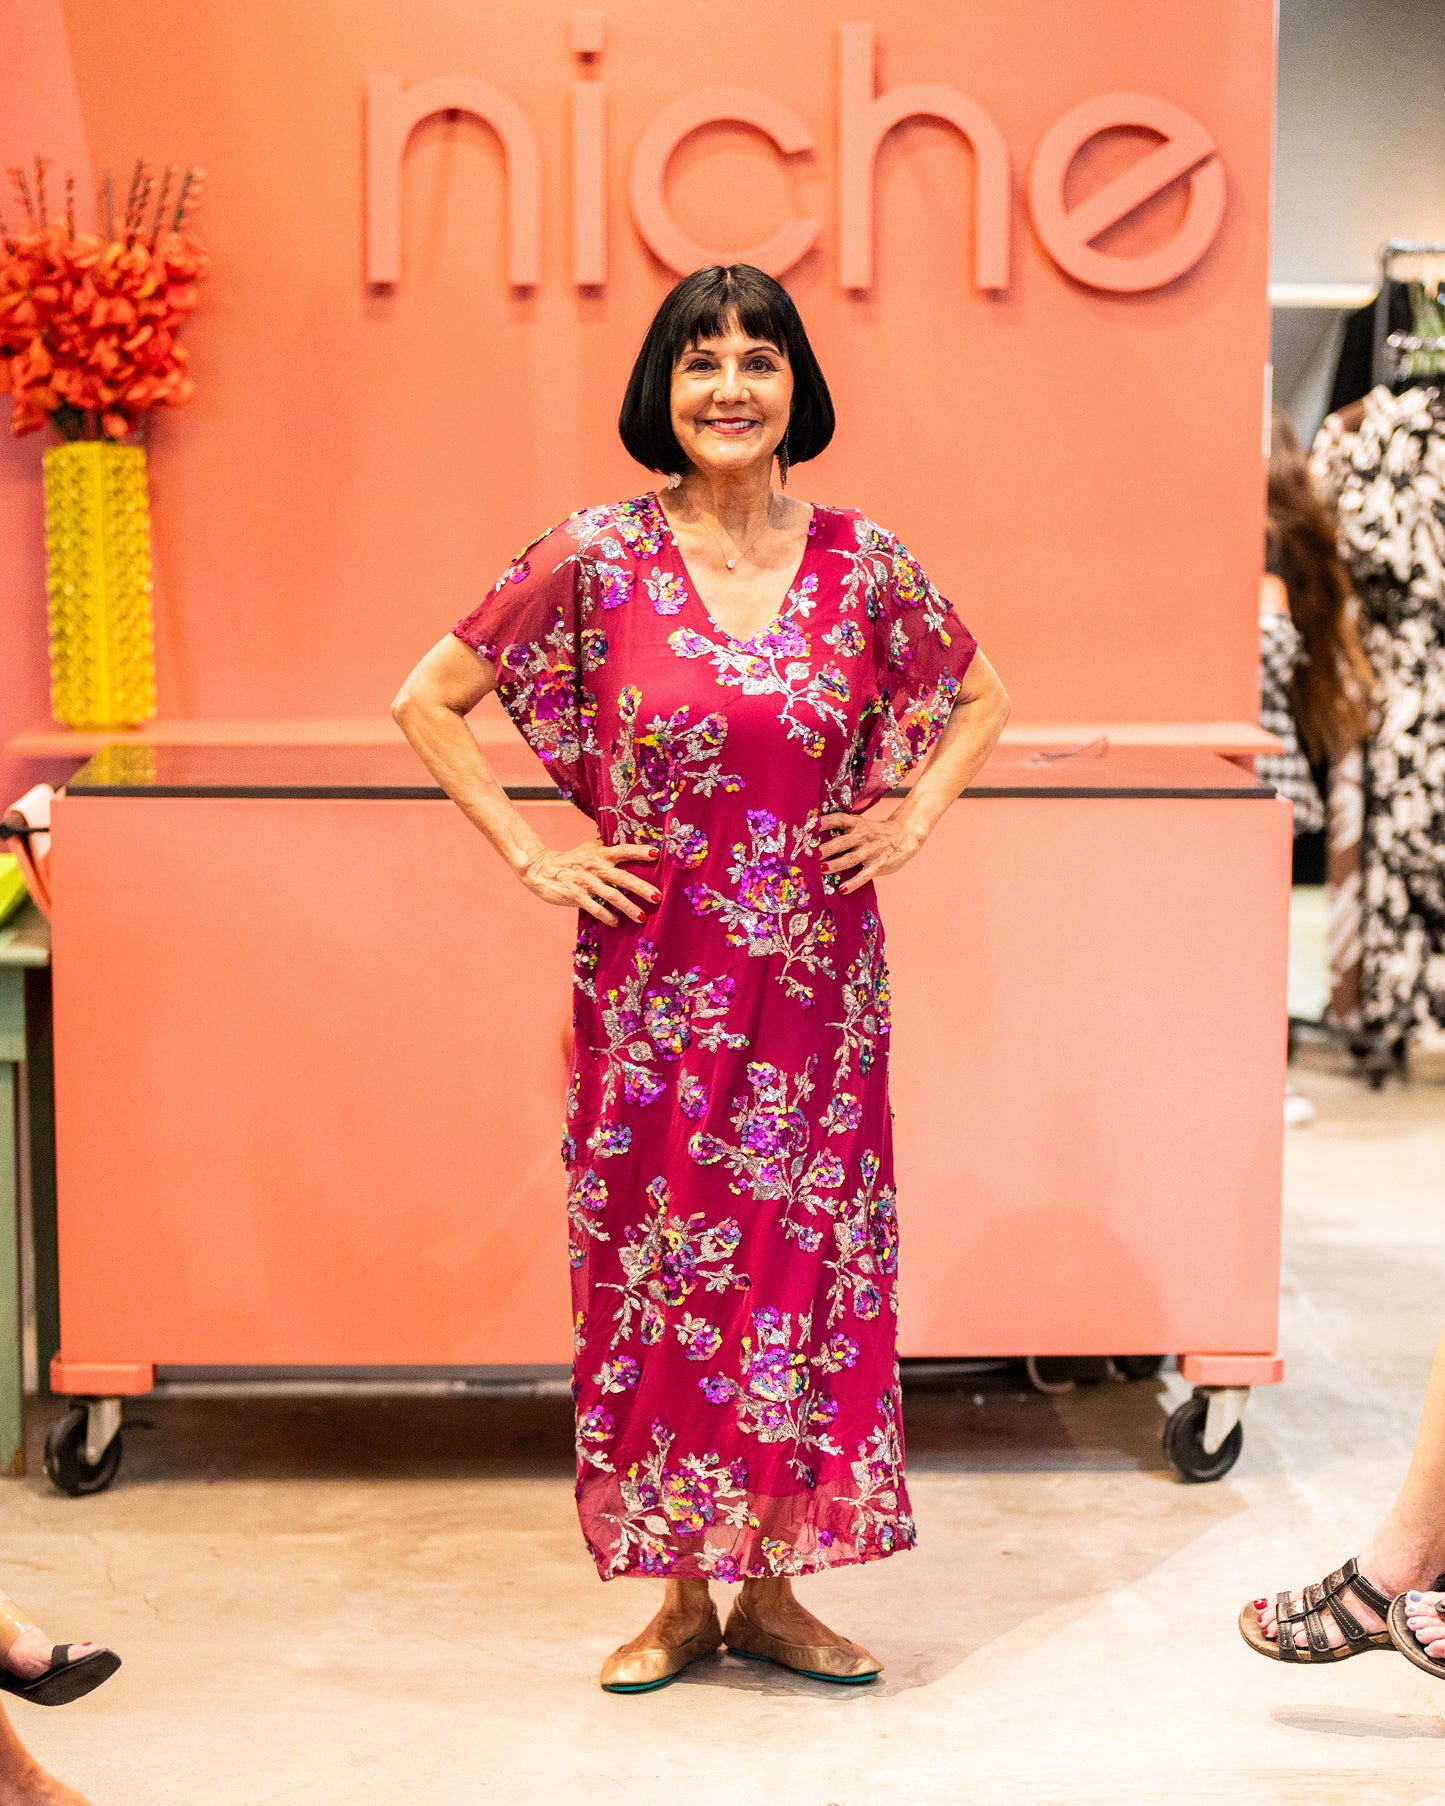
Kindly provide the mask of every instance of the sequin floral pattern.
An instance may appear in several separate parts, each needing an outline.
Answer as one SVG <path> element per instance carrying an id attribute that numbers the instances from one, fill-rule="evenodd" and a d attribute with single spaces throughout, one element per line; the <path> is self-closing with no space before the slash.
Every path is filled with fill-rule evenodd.
<path id="1" fill-rule="evenodd" d="M 824 814 L 869 806 L 928 752 L 959 693 L 974 643 L 936 588 L 891 533 L 851 510 L 815 508 L 802 559 L 769 626 L 744 642 L 725 633 L 703 606 L 656 498 L 584 509 L 523 552 L 457 634 L 496 666 L 502 702 L 563 793 L 593 817 L 603 838 L 651 849 L 647 874 L 662 894 L 643 924 L 580 921 L 574 960 L 574 1048 L 562 1136 L 573 1315 L 578 1511 L 598 1573 L 742 1577 L 797 1574 L 885 1556 L 914 1542 L 898 1407 L 895 1331 L 899 1243 L 887 1086 L 890 998 L 882 924 L 872 887 L 847 896 L 822 868 Z"/>
<path id="2" fill-rule="evenodd" d="M 767 810 L 747 811 L 747 839 L 734 842 L 728 873 L 732 891 L 725 894 L 702 882 L 686 886 L 685 894 L 695 914 L 719 916 L 728 945 L 745 948 L 752 957 L 774 958 L 779 979 L 789 995 L 810 1006 L 815 996 L 810 979 L 819 973 L 831 977 L 833 970 L 828 950 L 836 939 L 836 925 L 830 909 L 810 909 L 814 896 L 803 861 L 816 866 L 819 839 L 818 818 L 815 811 L 790 828 Z M 813 879 L 821 891 L 821 875 Z"/>

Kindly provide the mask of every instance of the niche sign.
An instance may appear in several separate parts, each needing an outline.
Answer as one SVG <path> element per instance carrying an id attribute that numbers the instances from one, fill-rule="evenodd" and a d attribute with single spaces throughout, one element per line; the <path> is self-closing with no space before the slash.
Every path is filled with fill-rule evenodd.
<path id="1" fill-rule="evenodd" d="M 1065 113 L 1039 139 L 1027 180 L 1027 204 L 1037 237 L 1061 272 L 1092 289 L 1125 294 L 1158 289 L 1176 280 L 1201 260 L 1218 233 L 1226 202 L 1226 181 L 1218 151 L 1205 125 L 1168 100 L 1139 92 L 1100 94 Z M 844 291 L 865 292 L 874 280 L 875 165 L 881 143 L 904 120 L 927 117 L 953 127 L 971 147 L 975 203 L 974 287 L 997 294 L 1010 287 L 1013 162 L 1005 136 L 986 108 L 969 94 L 942 84 L 920 82 L 878 93 L 872 23 L 843 23 L 838 29 L 836 252 L 837 282 Z M 525 111 L 505 91 L 476 77 L 440 76 L 404 88 L 397 74 L 373 74 L 367 80 L 365 124 L 365 268 L 369 284 L 399 283 L 403 171 L 408 140 L 423 119 L 458 112 L 487 124 L 503 148 L 507 198 L 506 281 L 517 289 L 533 289 L 540 281 L 542 178 L 538 137 Z M 666 201 L 666 176 L 672 155 L 687 137 L 714 124 L 742 125 L 758 133 L 785 162 L 816 150 L 811 126 L 788 104 L 757 89 L 720 85 L 696 90 L 669 104 L 648 124 L 632 150 L 629 186 L 630 212 L 638 236 L 663 266 L 680 275 L 706 264 L 745 261 L 781 277 L 818 242 L 823 226 L 812 214 L 784 218 L 770 237 L 743 251 L 723 253 L 694 242 L 677 224 Z M 572 46 L 588 77 L 571 84 L 571 281 L 580 288 L 602 288 L 608 279 L 606 84 L 599 76 L 605 38 L 602 12 L 576 12 L 572 20 Z M 1160 142 L 1081 201 L 1066 206 L 1067 179 L 1078 155 L 1099 135 L 1123 128 L 1145 131 Z M 1119 254 L 1099 249 L 1096 241 L 1162 191 L 1183 179 L 1188 203 L 1166 243 L 1145 253 Z"/>

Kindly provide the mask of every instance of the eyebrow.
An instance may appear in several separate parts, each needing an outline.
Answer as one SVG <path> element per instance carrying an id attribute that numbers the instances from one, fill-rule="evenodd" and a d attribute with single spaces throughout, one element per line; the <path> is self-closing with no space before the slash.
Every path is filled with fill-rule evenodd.
<path id="1" fill-rule="evenodd" d="M 769 341 L 751 341 L 745 350 L 744 355 L 759 351 L 767 351 L 779 356 L 783 355 L 782 348 Z M 710 341 L 693 344 L 687 347 L 681 355 L 686 356 L 698 352 L 708 352 Z"/>

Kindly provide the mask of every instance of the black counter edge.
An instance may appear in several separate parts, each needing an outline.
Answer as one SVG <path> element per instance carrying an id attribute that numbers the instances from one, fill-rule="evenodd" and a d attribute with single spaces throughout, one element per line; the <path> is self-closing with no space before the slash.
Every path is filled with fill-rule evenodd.
<path id="1" fill-rule="evenodd" d="M 66 785 L 66 796 L 92 798 L 245 800 L 378 801 L 447 800 L 445 793 L 436 786 L 297 786 L 77 785 Z M 959 800 L 1037 799 L 1132 800 L 1265 800 L 1278 795 L 1272 786 L 1159 786 L 1149 787 L 977 785 L 964 792 Z M 563 801 L 562 793 L 552 786 L 505 786 L 505 794 L 513 801 Z M 900 789 L 886 793 L 896 799 L 908 793 Z"/>

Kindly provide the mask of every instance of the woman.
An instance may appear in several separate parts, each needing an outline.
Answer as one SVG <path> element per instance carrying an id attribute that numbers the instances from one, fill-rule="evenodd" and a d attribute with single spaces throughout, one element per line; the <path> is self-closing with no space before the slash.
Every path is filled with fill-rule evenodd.
<path id="1" fill-rule="evenodd" d="M 1386 1516 L 1355 1559 L 1300 1595 L 1281 1592 L 1272 1603 L 1263 1596 L 1240 1608 L 1240 1632 L 1254 1650 L 1273 1659 L 1299 1663 L 1332 1662 L 1392 1646 L 1434 1677 L 1445 1679 L 1445 1518 L 1440 1505 L 1445 1493 L 1445 1340 L 1442 1336 L 1435 1355 L 1419 1431 L 1405 1482 Z"/>
<path id="2" fill-rule="evenodd" d="M 40 1705 L 60 1705 L 81 1698 L 114 1674 L 121 1664 L 114 1652 L 89 1642 L 77 1645 L 52 1645 L 20 1605 L 0 1593 L 0 1691 Z M 88 1806 L 83 1797 L 46 1773 L 23 1746 L 0 1708 L 0 1806 Z"/>
<path id="3" fill-rule="evenodd" d="M 1270 777 L 1295 802 L 1297 834 L 1322 826 L 1323 812 L 1310 767 L 1333 767 L 1357 749 L 1369 729 L 1375 678 L 1357 635 L 1350 582 L 1337 552 L 1334 516 L 1313 490 L 1305 457 L 1288 416 L 1277 410 L 1272 419 L 1267 494 L 1266 574 L 1262 581 L 1260 607 L 1266 671 L 1263 702 L 1282 718 L 1278 733 L 1294 748 L 1301 787 Z M 1275 665 L 1277 688 L 1270 681 L 1270 665 Z"/>
<path id="4" fill-rule="evenodd" d="M 1267 494 L 1266 569 L 1260 584 L 1261 724 L 1282 742 L 1282 752 L 1257 759 L 1258 773 L 1293 804 L 1296 841 L 1295 879 L 1310 883 L 1314 843 L 1299 838 L 1318 834 L 1326 826 L 1326 809 L 1314 774 L 1328 770 L 1330 835 L 1324 857 L 1331 888 L 1331 944 L 1337 976 L 1348 963 L 1337 957 L 1359 939 L 1348 918 L 1358 910 L 1359 747 L 1369 728 L 1374 678 L 1356 632 L 1350 583 L 1336 550 L 1334 518 L 1313 489 L 1304 455 L 1288 416 L 1277 409 L 1272 417 Z M 1335 984 L 1329 1014 L 1338 1021 L 1358 1009 L 1358 959 L 1351 977 Z M 1314 1106 L 1287 1084 L 1284 1120 L 1291 1125 L 1312 1120 Z"/>
<path id="5" fill-rule="evenodd" d="M 582 911 L 575 961 L 575 1045 L 564 1141 L 574 1283 L 579 1517 L 600 1574 L 664 1577 L 662 1610 L 602 1670 L 609 1691 L 661 1686 L 718 1644 L 832 1681 L 872 1680 L 881 1665 L 796 1602 L 793 1577 L 886 1555 L 915 1541 L 904 1481 L 894 1323 L 897 1242 L 887 1090 L 888 982 L 872 880 L 902 868 L 985 760 L 1008 715 L 1003 689 L 956 616 L 894 537 L 853 510 L 810 506 L 772 487 L 831 440 L 833 405 L 794 304 L 762 271 L 739 265 L 698 270 L 669 294 L 645 336 L 618 422 L 627 451 L 668 478 L 662 491 L 583 510 L 525 550 L 481 605 L 419 663 L 395 704 L 396 718 L 439 782 L 540 900 Z M 599 838 L 560 852 L 546 846 L 506 798 L 463 718 L 493 688 L 563 791 L 598 823 Z M 743 1584 L 724 1633 L 707 1590 L 710 1579 Z M 930 753 L 912 793 L 891 808 L 864 813 Z"/>

